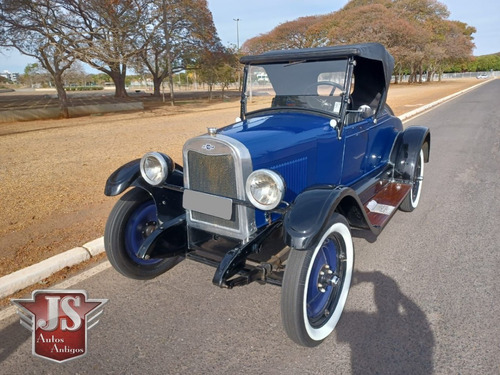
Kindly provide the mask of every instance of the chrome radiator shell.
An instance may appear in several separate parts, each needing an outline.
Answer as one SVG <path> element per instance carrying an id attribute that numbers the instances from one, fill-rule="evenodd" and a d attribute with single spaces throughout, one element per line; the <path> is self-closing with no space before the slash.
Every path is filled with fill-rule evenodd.
<path id="1" fill-rule="evenodd" d="M 245 184 L 248 175 L 253 171 L 251 158 L 248 149 L 240 142 L 227 136 L 216 134 L 218 135 L 205 135 L 190 139 L 185 143 L 183 151 L 184 171 L 184 185 L 186 189 L 223 197 L 246 201 Z M 256 230 L 255 217 L 255 209 L 233 203 L 233 210 L 231 219 L 227 220 L 191 209 L 186 210 L 187 223 L 188 227 L 194 228 L 244 241 L 249 239 Z"/>

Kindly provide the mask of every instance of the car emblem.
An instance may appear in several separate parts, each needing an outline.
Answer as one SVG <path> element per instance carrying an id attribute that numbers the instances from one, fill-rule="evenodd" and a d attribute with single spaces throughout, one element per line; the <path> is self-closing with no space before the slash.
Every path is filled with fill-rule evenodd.
<path id="1" fill-rule="evenodd" d="M 202 146 L 202 150 L 203 149 L 208 151 L 216 149 L 215 148 L 215 146 L 211 144 L 205 144 Z"/>

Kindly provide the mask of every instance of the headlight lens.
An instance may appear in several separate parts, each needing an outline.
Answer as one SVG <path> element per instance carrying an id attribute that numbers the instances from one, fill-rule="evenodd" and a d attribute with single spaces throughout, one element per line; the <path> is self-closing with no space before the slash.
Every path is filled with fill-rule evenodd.
<path id="1" fill-rule="evenodd" d="M 141 160 L 140 164 L 140 168 L 141 174 L 145 181 L 151 185 L 156 186 L 162 184 L 167 178 L 171 170 L 172 163 L 171 159 L 167 156 L 157 152 L 151 152 L 144 155 Z"/>
<path id="2" fill-rule="evenodd" d="M 251 203 L 257 208 L 263 210 L 271 210 L 277 207 L 282 200 L 285 190 L 285 183 L 282 177 L 277 173 L 273 171 L 264 169 L 254 171 L 250 174 L 246 182 L 246 194 Z"/>

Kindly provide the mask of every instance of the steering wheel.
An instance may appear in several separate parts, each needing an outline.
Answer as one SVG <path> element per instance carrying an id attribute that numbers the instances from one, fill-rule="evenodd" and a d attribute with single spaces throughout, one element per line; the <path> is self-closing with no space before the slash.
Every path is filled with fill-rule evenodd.
<path id="1" fill-rule="evenodd" d="M 342 92 L 345 88 L 340 84 L 335 82 L 329 81 L 319 81 L 307 87 L 306 92 L 309 93 L 317 94 L 317 88 L 321 86 L 331 86 L 333 87 L 331 91 L 328 95 L 329 96 L 333 96 L 334 93 L 337 88 L 341 90 Z"/>
<path id="2" fill-rule="evenodd" d="M 334 108 L 334 102 L 327 97 L 332 97 L 336 90 L 337 89 L 343 91 L 344 87 L 338 83 L 329 81 L 319 81 L 307 87 L 306 91 L 308 94 L 306 97 L 306 101 L 309 107 L 329 112 L 333 112 Z M 318 87 L 321 86 L 332 86 L 332 90 L 330 92 L 327 96 L 323 96 L 317 95 Z"/>

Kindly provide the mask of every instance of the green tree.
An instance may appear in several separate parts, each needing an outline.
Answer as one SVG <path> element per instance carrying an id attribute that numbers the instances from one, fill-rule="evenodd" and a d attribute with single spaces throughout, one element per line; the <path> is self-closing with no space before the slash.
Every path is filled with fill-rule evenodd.
<path id="1" fill-rule="evenodd" d="M 136 63 L 140 71 L 144 65 L 153 77 L 154 95 L 159 96 L 162 82 L 168 78 L 171 102 L 174 105 L 174 85 L 173 78 L 174 74 L 193 66 L 199 58 L 199 54 L 206 49 L 211 50 L 216 49 L 221 45 L 213 21 L 212 15 L 205 0 L 153 0 L 149 6 L 148 26 L 142 29 L 141 33 L 144 46 Z"/>
<path id="2" fill-rule="evenodd" d="M 63 77 L 65 86 L 66 85 L 67 86 L 74 84 L 72 85 L 85 85 L 85 83 L 87 75 L 85 72 L 83 65 L 79 61 L 75 61 L 71 67 L 65 72 Z"/>
<path id="3" fill-rule="evenodd" d="M 485 55 L 476 57 L 475 59 L 476 69 L 470 71 L 488 71 L 493 70 L 497 71 L 500 70 L 500 55 L 496 54 L 492 54 L 488 55 Z"/>
<path id="4" fill-rule="evenodd" d="M 311 33 L 312 27 L 323 20 L 323 16 L 310 16 L 299 18 L 296 20 L 283 23 L 279 25 L 270 32 L 250 39 L 242 45 L 242 52 L 256 54 L 275 49 L 306 48 L 312 48 L 320 45 L 321 41 L 317 34 Z"/>
<path id="5" fill-rule="evenodd" d="M 234 54 L 226 48 L 221 47 L 216 50 L 205 50 L 201 58 L 199 66 L 198 75 L 200 81 L 207 84 L 209 88 L 209 100 L 212 100 L 213 88 L 215 85 L 220 84 L 222 88 L 222 97 L 224 100 L 224 91 L 230 84 L 235 82 L 237 72 L 235 68 L 237 61 Z"/>
<path id="6" fill-rule="evenodd" d="M 268 33 L 260 35 L 245 42 L 242 49 L 246 53 L 260 53 L 273 49 L 299 48 L 371 42 L 383 43 L 395 58 L 395 71 L 397 79 L 404 73 L 410 75 L 410 82 L 421 82 L 426 70 L 431 80 L 434 72 L 441 73 L 446 66 L 455 63 L 465 64 L 472 56 L 474 28 L 462 22 L 448 20 L 449 12 L 445 5 L 435 0 L 351 0 L 339 11 L 324 15 L 295 20 L 280 25 Z"/>
<path id="7" fill-rule="evenodd" d="M 59 25 L 70 45 L 69 49 L 73 56 L 111 77 L 115 85 L 115 97 L 127 97 L 125 86 L 128 65 L 132 64 L 133 58 L 140 54 L 144 46 L 145 41 L 138 37 L 141 30 L 147 26 L 148 6 L 149 8 L 151 0 L 57 0 L 63 10 Z"/>

